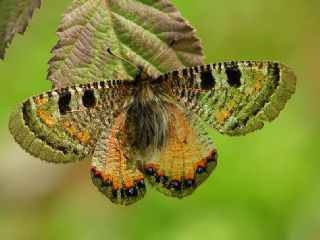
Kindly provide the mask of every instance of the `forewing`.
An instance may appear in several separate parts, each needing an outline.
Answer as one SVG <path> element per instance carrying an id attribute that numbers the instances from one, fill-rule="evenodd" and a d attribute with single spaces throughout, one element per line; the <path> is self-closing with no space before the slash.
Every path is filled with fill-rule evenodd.
<path id="1" fill-rule="evenodd" d="M 136 162 L 137 161 L 135 152 L 128 140 L 128 132 L 132 131 L 131 126 L 126 120 L 127 113 L 123 110 L 116 118 L 111 128 L 106 128 L 101 134 L 97 142 L 93 155 L 91 170 L 91 175 L 93 182 L 103 194 L 109 198 L 112 202 L 123 205 L 128 205 L 134 203 L 143 198 L 146 191 L 143 174 L 137 168 Z"/>
<path id="2" fill-rule="evenodd" d="M 206 180 L 217 164 L 217 151 L 209 135 L 204 129 L 202 121 L 195 116 L 187 113 L 178 106 L 174 105 L 168 107 L 170 113 L 168 141 L 160 151 L 154 153 L 146 158 L 144 168 L 145 174 L 148 178 L 149 182 L 159 191 L 169 196 L 181 198 L 191 194 L 200 184 Z"/>
<path id="3" fill-rule="evenodd" d="M 263 127 L 265 121 L 272 121 L 279 113 L 283 109 L 286 102 L 295 91 L 296 79 L 295 75 L 289 67 L 281 63 L 268 61 L 241 61 L 237 62 L 227 62 L 196 67 L 171 72 L 161 77 L 159 80 L 170 89 L 179 102 L 198 115 L 215 129 L 224 134 L 231 135 L 243 135 L 247 133 Z"/>
<path id="4" fill-rule="evenodd" d="M 46 161 L 59 163 L 66 162 L 73 162 L 81 160 L 91 153 L 102 128 L 106 128 L 111 126 L 114 119 L 118 114 L 128 93 L 128 81 L 105 81 L 103 82 L 86 84 L 69 87 L 52 91 L 27 99 L 12 112 L 9 123 L 10 130 L 16 141 L 27 151 L 33 155 Z"/>

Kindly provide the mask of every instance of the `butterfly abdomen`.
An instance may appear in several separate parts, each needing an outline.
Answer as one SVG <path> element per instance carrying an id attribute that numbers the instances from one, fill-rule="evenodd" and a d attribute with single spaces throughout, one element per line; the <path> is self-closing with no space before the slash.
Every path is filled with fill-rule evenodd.
<path id="1" fill-rule="evenodd" d="M 128 108 L 128 114 L 127 121 L 130 122 L 133 127 L 133 131 L 130 134 L 133 141 L 133 145 L 140 150 L 145 150 L 151 147 L 151 149 L 160 149 L 165 144 L 168 134 L 168 123 L 169 113 L 165 102 L 161 100 L 160 96 L 153 90 L 149 84 L 145 83 L 145 84 L 138 87 Z"/>

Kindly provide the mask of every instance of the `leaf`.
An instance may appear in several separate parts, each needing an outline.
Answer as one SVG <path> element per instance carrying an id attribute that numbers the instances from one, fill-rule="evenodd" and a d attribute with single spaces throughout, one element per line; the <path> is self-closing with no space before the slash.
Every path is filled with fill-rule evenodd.
<path id="1" fill-rule="evenodd" d="M 138 66 L 148 67 L 151 75 L 156 77 L 162 73 L 188 66 L 203 65 L 204 58 L 199 40 L 194 34 L 194 30 L 181 16 L 174 6 L 166 0 L 74 0 L 65 13 L 63 20 L 57 32 L 59 39 L 58 43 L 53 49 L 54 56 L 49 62 L 48 79 L 52 81 L 54 89 L 76 84 L 111 79 L 132 79 L 136 72 L 134 67 L 111 55 L 106 51 L 109 47 L 113 53 L 126 59 Z M 152 63 L 154 58 L 167 48 L 167 51 Z M 168 45 L 175 39 L 176 43 L 168 50 Z"/>
<path id="2" fill-rule="evenodd" d="M 41 4 L 41 0 L 0 0 L 0 58 L 2 59 L 4 58 L 5 50 L 8 46 L 12 39 L 15 33 L 23 34 L 25 31 L 29 21 L 32 17 L 35 8 L 40 8 Z"/>

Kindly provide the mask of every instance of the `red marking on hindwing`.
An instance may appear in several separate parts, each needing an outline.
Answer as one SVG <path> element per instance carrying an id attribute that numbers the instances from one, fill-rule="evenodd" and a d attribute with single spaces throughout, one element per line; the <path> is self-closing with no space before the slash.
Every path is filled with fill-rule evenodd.
<path id="1" fill-rule="evenodd" d="M 144 180 L 144 177 L 141 175 L 137 177 L 137 180 L 140 181 L 140 180 Z"/>
<path id="2" fill-rule="evenodd" d="M 214 159 L 216 158 L 217 150 L 215 149 L 213 149 L 209 155 L 201 160 L 201 161 L 195 163 L 194 167 L 195 171 L 199 166 L 204 167 L 206 166 L 208 160 L 210 159 Z"/>
<path id="3" fill-rule="evenodd" d="M 151 168 L 154 170 L 158 169 L 157 168 L 157 165 L 155 164 L 146 164 L 145 167 L 146 169 Z"/>
<path id="4" fill-rule="evenodd" d="M 111 182 L 113 183 L 113 187 L 115 190 L 123 188 L 122 187 L 122 183 L 119 183 L 116 181 Z"/>
<path id="5" fill-rule="evenodd" d="M 194 179 L 194 173 L 188 173 L 185 177 L 185 179 Z"/>
<path id="6" fill-rule="evenodd" d="M 129 181 L 131 182 L 128 182 L 125 184 L 127 189 L 135 186 L 133 182 Z"/>

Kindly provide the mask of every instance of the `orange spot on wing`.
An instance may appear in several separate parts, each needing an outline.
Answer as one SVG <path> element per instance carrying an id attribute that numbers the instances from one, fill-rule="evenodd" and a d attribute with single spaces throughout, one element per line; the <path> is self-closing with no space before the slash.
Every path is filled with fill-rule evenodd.
<path id="1" fill-rule="evenodd" d="M 261 75 L 258 79 L 258 81 L 255 85 L 255 91 L 257 91 L 261 89 L 264 85 L 264 77 L 262 76 Z"/>
<path id="2" fill-rule="evenodd" d="M 195 171 L 199 166 L 204 167 L 205 167 L 206 160 L 205 162 L 205 160 L 201 160 L 201 161 L 195 163 L 194 168 Z"/>
<path id="3" fill-rule="evenodd" d="M 263 88 L 265 79 L 264 80 L 264 76 L 260 76 L 260 78 L 259 76 L 255 85 L 249 88 L 248 88 L 245 90 L 247 94 L 253 95 L 257 93 L 257 92 Z"/>
<path id="4" fill-rule="evenodd" d="M 88 133 L 86 132 L 81 132 L 77 134 L 76 137 L 83 143 L 89 142 L 88 141 L 90 137 Z"/>
<path id="5" fill-rule="evenodd" d="M 38 110 L 37 112 L 40 119 L 49 127 L 54 127 L 52 126 L 56 125 L 57 121 L 58 120 L 51 116 L 48 116 L 44 110 Z"/>
<path id="6" fill-rule="evenodd" d="M 194 169 L 196 170 L 199 166 L 204 167 L 205 167 L 206 164 L 208 159 L 213 158 L 211 157 L 216 157 L 215 155 L 217 154 L 217 150 L 215 149 L 213 149 L 208 156 L 204 158 L 200 161 L 196 162 L 194 165 Z"/>
<path id="7" fill-rule="evenodd" d="M 146 164 L 145 166 L 146 168 L 150 168 L 157 169 L 157 165 L 155 164 Z"/>
<path id="8" fill-rule="evenodd" d="M 67 131 L 71 136 L 75 136 L 80 142 L 85 143 L 90 139 L 90 135 L 89 134 L 86 130 L 82 131 L 77 127 L 71 124 L 67 121 L 63 121 L 62 124 L 62 125 Z"/>
<path id="9" fill-rule="evenodd" d="M 204 158 L 200 161 L 196 162 L 194 165 L 195 171 L 199 166 L 204 167 L 205 167 L 206 164 L 208 159 L 212 158 L 217 152 L 217 150 L 215 149 L 213 149 L 208 156 Z"/>
<path id="10" fill-rule="evenodd" d="M 110 176 L 105 174 L 103 174 L 103 181 L 105 181 L 110 180 Z"/>
<path id="11" fill-rule="evenodd" d="M 36 102 L 37 105 L 39 106 L 43 105 L 46 101 L 46 99 L 42 98 L 40 100 L 39 98 Z"/>
<path id="12" fill-rule="evenodd" d="M 179 181 L 180 183 L 181 178 L 178 176 L 176 176 L 171 179 L 174 181 Z"/>
<path id="13" fill-rule="evenodd" d="M 222 111 L 215 113 L 215 116 L 217 120 L 218 124 L 220 124 L 220 125 L 224 123 L 226 118 L 227 118 L 231 115 L 229 111 L 225 109 L 222 110 Z"/>
<path id="14" fill-rule="evenodd" d="M 185 177 L 185 179 L 193 179 L 194 177 L 194 173 L 188 173 Z"/>
<path id="15" fill-rule="evenodd" d="M 144 179 L 143 175 L 139 175 L 137 178 L 138 180 L 139 181 Z"/>
<path id="16" fill-rule="evenodd" d="M 132 181 L 128 181 L 130 182 L 126 182 L 126 188 L 130 188 L 135 186 L 134 185 Z"/>
<path id="17" fill-rule="evenodd" d="M 121 189 L 122 188 L 122 184 L 117 182 L 118 181 L 113 181 L 113 185 L 114 189 Z"/>

